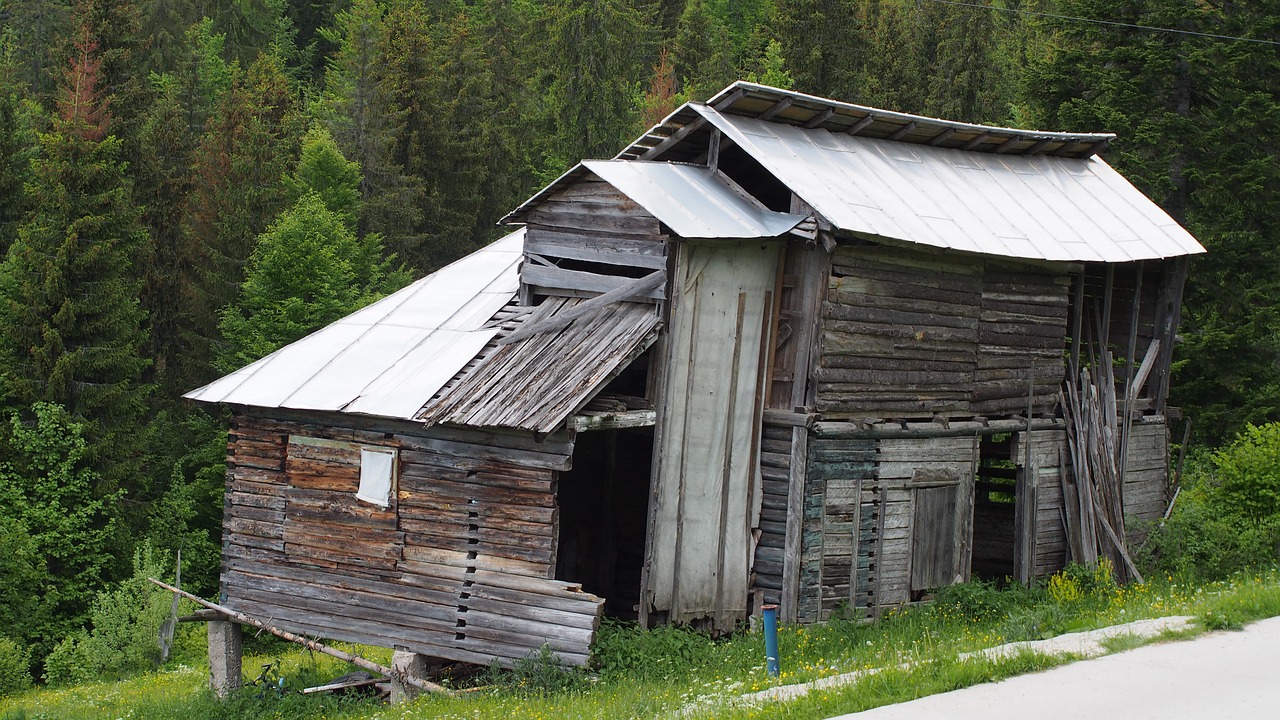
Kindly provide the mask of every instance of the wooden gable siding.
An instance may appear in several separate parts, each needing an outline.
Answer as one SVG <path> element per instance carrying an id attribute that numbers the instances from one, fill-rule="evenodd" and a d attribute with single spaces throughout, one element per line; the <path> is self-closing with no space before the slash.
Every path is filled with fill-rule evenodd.
<path id="1" fill-rule="evenodd" d="M 958 417 L 1025 413 L 1029 385 L 1035 382 L 1034 412 L 1051 411 L 1063 372 L 1069 281 L 1068 274 L 972 257 L 866 244 L 840 244 L 835 251 L 822 314 L 821 357 L 816 373 L 816 406 L 825 417 Z"/>
<path id="2" fill-rule="evenodd" d="M 537 296 L 592 297 L 615 289 L 632 279 L 667 267 L 667 245 L 659 221 L 642 207 L 608 183 L 598 180 L 585 180 L 572 185 L 541 204 L 526 217 L 525 260 L 521 268 L 521 281 L 527 299 Z M 649 300 L 661 300 L 667 295 L 665 285 L 646 293 Z"/>
<path id="3" fill-rule="evenodd" d="M 387 647 L 403 646 L 431 656 L 486 664 L 495 660 L 507 666 L 547 643 L 569 663 L 584 664 L 604 601 L 571 584 L 553 580 L 557 534 L 556 470 L 568 467 L 571 443 L 552 441 L 535 450 L 533 440 L 502 442 L 503 435 L 442 429 L 435 437 L 240 415 L 234 419 L 230 437 L 224 530 L 222 589 L 229 606 L 296 632 Z M 360 474 L 342 443 L 396 448 L 400 464 L 391 507 L 385 510 L 353 499 Z M 301 442 L 303 438 L 336 443 Z"/>

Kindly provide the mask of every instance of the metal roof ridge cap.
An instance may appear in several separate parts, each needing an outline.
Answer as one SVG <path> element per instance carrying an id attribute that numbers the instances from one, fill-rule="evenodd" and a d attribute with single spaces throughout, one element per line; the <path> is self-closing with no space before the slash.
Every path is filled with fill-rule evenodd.
<path id="1" fill-rule="evenodd" d="M 688 106 L 704 105 L 714 110 L 716 101 L 723 99 L 739 89 L 785 95 L 822 105 L 873 114 L 881 118 L 930 123 L 950 128 L 1020 134 L 1032 140 L 1049 138 L 1056 140 L 1113 140 L 1117 138 L 1116 133 L 1084 133 L 1038 130 L 969 123 L 866 106 L 740 80 L 735 82 L 721 91 L 704 103 L 688 102 Z"/>

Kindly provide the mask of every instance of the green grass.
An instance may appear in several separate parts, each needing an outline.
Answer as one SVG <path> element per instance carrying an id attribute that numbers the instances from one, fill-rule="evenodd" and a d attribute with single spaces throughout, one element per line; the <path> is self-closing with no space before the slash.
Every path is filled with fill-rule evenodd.
<path id="1" fill-rule="evenodd" d="M 208 670 L 201 666 L 175 666 L 116 683 L 92 683 L 69 688 L 38 688 L 0 701 L 0 719 L 153 718 L 375 718 L 412 720 L 433 718 L 544 718 L 550 720 L 611 717 L 819 718 L 893 703 L 1050 667 L 1069 659 L 1026 654 L 999 660 L 956 660 L 961 653 L 1013 642 L 1167 615 L 1192 615 L 1201 629 L 1157 638 L 1183 637 L 1208 629 L 1234 629 L 1254 620 L 1280 614 L 1280 571 L 1272 570 L 1199 586 L 1167 577 L 1120 589 L 1078 570 L 1045 588 L 998 590 L 988 585 L 972 584 L 942 591 L 934 603 L 890 611 L 875 624 L 843 619 L 813 626 L 780 628 L 782 678 L 772 679 L 765 675 L 761 635 L 745 631 L 721 640 L 669 627 L 644 633 L 633 627 L 609 624 L 599 634 L 597 656 L 602 665 L 594 673 L 557 671 L 553 663 L 532 661 L 513 671 L 488 674 L 486 688 L 452 697 L 426 696 L 404 706 L 386 706 L 372 700 L 354 700 L 246 690 L 229 701 L 217 701 L 206 688 Z M 335 659 L 280 645 L 268 646 L 244 660 L 246 675 L 257 676 L 260 665 L 278 659 L 280 673 L 292 689 L 320 683 L 351 669 Z M 741 696 L 768 688 L 871 669 L 853 684 L 822 690 L 786 703 L 742 704 Z M 1122 637 L 1107 642 L 1108 650 L 1120 651 L 1148 642 Z M 389 651 L 364 648 L 367 657 L 387 663 Z"/>

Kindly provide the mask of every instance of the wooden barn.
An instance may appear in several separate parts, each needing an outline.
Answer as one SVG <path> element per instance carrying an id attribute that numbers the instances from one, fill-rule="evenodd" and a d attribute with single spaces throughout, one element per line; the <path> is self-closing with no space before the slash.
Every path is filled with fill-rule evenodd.
<path id="1" fill-rule="evenodd" d="M 741 82 L 707 102 L 686 104 L 611 160 L 582 162 L 504 219 L 524 227 L 406 288 L 187 396 L 231 407 L 221 586 L 225 605 L 292 631 L 458 661 L 511 663 L 546 643 L 569 663 L 585 663 L 600 614 L 729 630 L 766 603 L 779 603 L 784 620 L 805 622 L 917 600 L 933 589 L 973 577 L 1030 579 L 1056 571 L 1069 559 L 1125 558 L 1125 520 L 1159 517 L 1167 504 L 1168 377 L 1188 256 L 1204 250 L 1188 233 L 1095 155 L 1114 136 L 1038 132 L 963 124 L 872 109 Z"/>

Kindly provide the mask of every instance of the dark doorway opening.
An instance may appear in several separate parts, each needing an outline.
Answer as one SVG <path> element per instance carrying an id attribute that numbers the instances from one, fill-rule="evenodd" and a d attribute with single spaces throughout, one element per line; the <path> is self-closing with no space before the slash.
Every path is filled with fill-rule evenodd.
<path id="1" fill-rule="evenodd" d="M 1015 520 L 1017 471 L 1012 456 L 1012 433 L 983 436 L 980 447 L 980 463 L 975 483 L 973 546 L 971 574 L 974 578 L 991 581 L 1001 581 L 1015 576 L 1014 553 L 1016 530 Z"/>
<path id="2" fill-rule="evenodd" d="M 560 535 L 556 579 L 581 583 L 584 590 L 606 599 L 605 612 L 614 618 L 637 619 L 650 491 L 649 486 L 654 438 L 652 426 L 586 432 L 578 434 L 575 445 L 573 469 L 560 475 L 558 493 Z"/>

